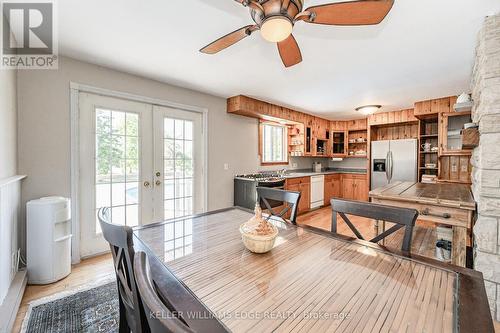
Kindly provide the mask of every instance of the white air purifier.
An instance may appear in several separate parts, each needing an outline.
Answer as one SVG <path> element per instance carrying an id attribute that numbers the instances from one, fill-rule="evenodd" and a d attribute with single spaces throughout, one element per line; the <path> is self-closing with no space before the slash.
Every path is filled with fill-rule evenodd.
<path id="1" fill-rule="evenodd" d="M 71 210 L 70 199 L 59 197 L 48 197 L 30 201 L 27 204 L 27 261 L 28 283 L 33 284 L 46 284 L 55 282 L 69 275 L 71 271 Z"/>

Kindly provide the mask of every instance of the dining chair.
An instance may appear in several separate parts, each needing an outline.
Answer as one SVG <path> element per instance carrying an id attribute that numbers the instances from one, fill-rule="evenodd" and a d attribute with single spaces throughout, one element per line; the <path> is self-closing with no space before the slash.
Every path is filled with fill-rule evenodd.
<path id="1" fill-rule="evenodd" d="M 186 322 L 182 317 L 182 312 L 176 310 L 166 295 L 160 295 L 155 287 L 155 283 L 150 269 L 146 254 L 143 252 L 137 252 L 134 261 L 134 270 L 138 289 L 141 296 L 142 302 L 151 333 L 185 333 L 196 332 L 190 328 Z M 171 293 L 175 294 L 174 289 Z"/>
<path id="2" fill-rule="evenodd" d="M 357 201 L 353 201 L 333 198 L 331 201 L 332 213 L 331 233 L 337 233 L 337 214 L 340 216 L 357 237 L 359 239 L 366 240 L 348 218 L 346 214 L 368 218 L 376 220 L 394 223 L 392 227 L 384 231 L 369 241 L 375 243 L 379 242 L 401 228 L 405 228 L 401 250 L 407 252 L 411 251 L 412 234 L 418 214 L 417 210 L 413 209 L 397 207 Z"/>
<path id="3" fill-rule="evenodd" d="M 283 217 L 290 211 L 290 216 L 289 221 L 294 224 L 296 224 L 296 221 L 298 206 L 301 196 L 300 192 L 289 191 L 278 189 L 263 187 L 257 187 L 257 195 L 259 202 L 263 202 L 265 207 L 260 207 L 268 210 L 270 215 L 269 218 L 272 216 L 277 217 L 285 221 L 288 220 Z M 280 212 L 276 212 L 271 205 L 270 200 L 275 201 L 282 202 L 285 206 Z"/>
<path id="4" fill-rule="evenodd" d="M 119 326 L 119 333 L 131 332 L 136 333 L 149 332 L 146 319 L 142 311 L 141 302 L 137 289 L 135 275 L 134 277 L 133 263 L 135 252 L 133 247 L 132 230 L 129 226 L 119 225 L 110 223 L 110 208 L 101 208 L 98 212 L 98 216 L 103 236 L 110 246 L 116 275 L 119 298 L 119 313 L 120 317 Z"/>

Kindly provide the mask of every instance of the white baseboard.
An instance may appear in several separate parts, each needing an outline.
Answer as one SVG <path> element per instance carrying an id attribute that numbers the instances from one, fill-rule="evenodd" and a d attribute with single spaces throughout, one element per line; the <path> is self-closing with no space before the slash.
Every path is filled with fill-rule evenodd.
<path id="1" fill-rule="evenodd" d="M 8 293 L 0 307 L 0 333 L 12 332 L 13 327 L 27 283 L 27 274 L 26 270 L 22 270 L 17 272 L 14 278 L 8 291 Z"/>

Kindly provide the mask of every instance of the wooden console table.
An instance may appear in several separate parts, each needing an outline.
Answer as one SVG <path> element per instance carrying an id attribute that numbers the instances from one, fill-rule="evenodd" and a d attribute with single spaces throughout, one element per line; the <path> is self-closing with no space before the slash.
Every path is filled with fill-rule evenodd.
<path id="1" fill-rule="evenodd" d="M 470 186 L 461 184 L 429 184 L 409 182 L 400 182 L 398 181 L 377 189 L 370 191 L 369 195 L 372 202 L 387 205 L 417 209 L 419 212 L 419 219 L 432 222 L 439 224 L 451 226 L 453 231 L 452 248 L 452 264 L 465 267 L 466 263 L 466 247 L 468 244 L 472 245 L 472 232 L 474 213 L 476 208 L 476 204 L 471 193 Z"/>

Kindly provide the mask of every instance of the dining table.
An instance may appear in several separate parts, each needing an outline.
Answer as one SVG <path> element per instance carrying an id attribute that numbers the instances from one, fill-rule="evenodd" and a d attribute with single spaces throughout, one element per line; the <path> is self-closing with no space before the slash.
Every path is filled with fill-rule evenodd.
<path id="1" fill-rule="evenodd" d="M 169 300 L 174 308 L 193 312 L 193 330 L 203 332 L 494 332 L 492 320 L 482 274 L 473 270 L 436 261 L 432 259 L 388 249 L 380 245 L 304 225 L 297 225 L 274 219 L 269 220 L 280 230 L 272 251 L 262 254 L 252 253 L 245 248 L 241 238 L 240 225 L 253 217 L 252 212 L 238 206 L 197 215 L 174 219 L 134 228 L 134 250 L 146 252 L 152 275 L 156 276 L 155 286 L 161 295 L 176 295 Z"/>

